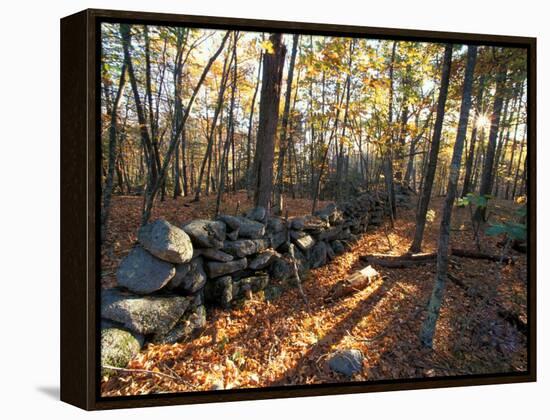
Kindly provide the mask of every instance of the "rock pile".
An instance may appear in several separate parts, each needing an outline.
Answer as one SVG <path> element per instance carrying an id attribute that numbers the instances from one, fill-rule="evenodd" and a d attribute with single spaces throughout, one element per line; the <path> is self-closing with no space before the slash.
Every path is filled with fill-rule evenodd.
<path id="1" fill-rule="evenodd" d="M 284 281 L 293 279 L 295 271 L 291 250 L 292 243 L 299 273 L 327 264 L 333 258 L 347 250 L 369 226 L 379 226 L 384 218 L 384 203 L 369 194 L 362 194 L 341 205 L 330 204 L 313 215 L 289 218 L 268 217 L 264 208 L 254 208 L 244 216 L 221 215 L 215 220 L 193 220 L 180 227 L 174 226 L 164 220 L 156 220 L 141 228 L 138 233 L 138 243 L 122 261 L 117 272 L 118 288 L 103 291 L 101 306 L 102 328 L 102 366 L 125 366 L 145 342 L 173 343 L 190 338 L 206 325 L 206 306 L 215 305 L 227 308 L 236 300 L 249 297 L 251 293 L 265 289 L 272 279 Z"/>

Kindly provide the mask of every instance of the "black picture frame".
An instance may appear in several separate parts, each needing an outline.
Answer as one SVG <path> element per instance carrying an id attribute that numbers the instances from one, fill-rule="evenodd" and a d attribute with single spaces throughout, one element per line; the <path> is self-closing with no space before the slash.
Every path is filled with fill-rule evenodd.
<path id="1" fill-rule="evenodd" d="M 536 38 L 350 26 L 327 24 L 242 19 L 139 12 L 88 9 L 61 19 L 61 293 L 61 400 L 87 410 L 168 405 L 339 394 L 496 384 L 536 381 L 536 84 Z M 100 160 L 99 121 L 99 26 L 101 22 L 119 22 L 163 25 L 181 25 L 217 29 L 230 29 L 388 39 L 519 47 L 527 48 L 528 58 L 528 81 L 527 104 L 528 126 L 528 247 L 528 369 L 526 373 L 485 375 L 334 384 L 195 392 L 180 394 L 165 394 L 110 398 L 101 397 L 99 390 L 98 306 L 99 298 L 99 206 L 100 186 L 98 170 Z"/>

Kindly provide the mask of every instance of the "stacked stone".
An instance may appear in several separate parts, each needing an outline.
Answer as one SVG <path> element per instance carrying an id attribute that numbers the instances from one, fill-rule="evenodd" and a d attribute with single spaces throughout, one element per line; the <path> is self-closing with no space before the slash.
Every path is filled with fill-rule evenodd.
<path id="1" fill-rule="evenodd" d="M 118 287 L 103 292 L 101 308 L 102 326 L 102 366 L 125 366 L 145 342 L 164 343 L 169 344 L 191 338 L 206 325 L 206 306 L 213 305 L 229 308 L 235 300 L 249 297 L 251 293 L 266 289 L 271 279 L 282 281 L 292 280 L 295 274 L 293 256 L 301 276 L 310 269 L 324 265 L 337 255 L 346 251 L 370 225 L 380 223 L 383 216 L 383 205 L 369 194 L 363 194 L 341 205 L 330 204 L 313 215 L 292 218 L 268 217 L 264 208 L 255 208 L 243 216 L 221 215 L 215 220 L 193 220 L 178 228 L 163 220 L 157 220 L 141 228 L 138 233 L 138 243 L 122 261 L 117 272 Z"/>
<path id="2" fill-rule="evenodd" d="M 395 185 L 395 198 L 397 207 L 402 207 L 406 209 L 411 209 L 414 207 L 413 202 L 413 197 L 417 194 L 411 187 L 404 183 L 399 183 Z"/>

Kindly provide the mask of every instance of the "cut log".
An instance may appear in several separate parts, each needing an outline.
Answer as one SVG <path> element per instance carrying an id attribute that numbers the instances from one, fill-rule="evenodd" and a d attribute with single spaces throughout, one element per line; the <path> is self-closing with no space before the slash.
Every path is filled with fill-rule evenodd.
<path id="1" fill-rule="evenodd" d="M 327 302 L 332 301 L 341 297 L 353 294 L 368 287 L 368 286 L 381 275 L 370 265 L 357 271 L 347 278 L 335 284 L 331 291 L 324 300 Z"/>
<path id="2" fill-rule="evenodd" d="M 437 261 L 437 253 L 424 253 L 422 254 L 406 254 L 398 256 L 394 256 L 381 254 L 372 254 L 361 256 L 360 259 L 368 263 L 390 268 L 406 268 L 421 264 L 424 264 Z M 473 251 L 455 248 L 452 248 L 450 254 L 455 257 L 477 259 L 482 259 L 496 262 L 500 262 L 502 257 L 502 264 L 514 263 L 513 257 L 496 255 Z"/>

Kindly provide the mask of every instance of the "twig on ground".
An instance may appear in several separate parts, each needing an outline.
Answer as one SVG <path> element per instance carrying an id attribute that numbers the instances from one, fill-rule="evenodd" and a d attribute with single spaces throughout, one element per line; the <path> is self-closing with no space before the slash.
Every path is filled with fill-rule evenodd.
<path id="1" fill-rule="evenodd" d="M 197 388 L 194 385 L 182 379 L 179 375 L 175 376 L 161 372 L 158 372 L 145 369 L 136 369 L 122 368 L 109 365 L 102 365 L 101 368 L 103 369 L 110 370 L 119 371 L 127 373 L 142 373 L 151 374 L 163 377 L 179 382 L 183 383 L 193 388 Z"/>

